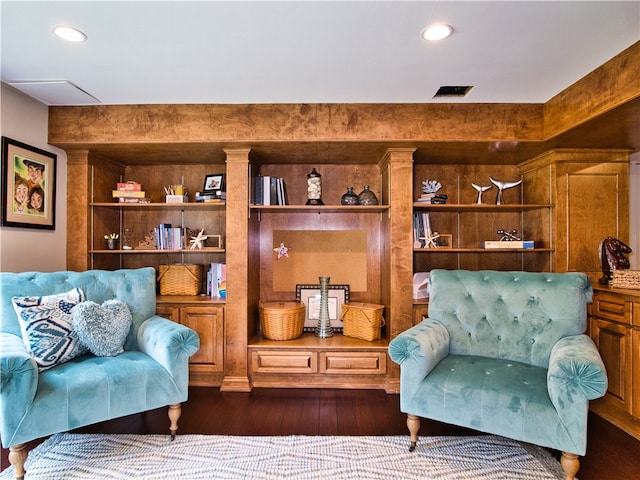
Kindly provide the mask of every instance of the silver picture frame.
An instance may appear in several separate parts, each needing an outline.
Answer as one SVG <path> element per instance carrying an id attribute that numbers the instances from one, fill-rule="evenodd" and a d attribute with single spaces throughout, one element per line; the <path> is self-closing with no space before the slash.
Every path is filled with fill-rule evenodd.
<path id="1" fill-rule="evenodd" d="M 317 324 L 320 305 L 320 284 L 296 284 L 296 300 L 305 305 L 305 318 L 303 331 L 314 331 Z M 342 304 L 349 303 L 350 291 L 349 285 L 340 284 L 342 285 L 329 285 L 329 313 L 332 329 L 335 331 L 343 331 L 343 323 L 341 319 L 342 311 Z"/>

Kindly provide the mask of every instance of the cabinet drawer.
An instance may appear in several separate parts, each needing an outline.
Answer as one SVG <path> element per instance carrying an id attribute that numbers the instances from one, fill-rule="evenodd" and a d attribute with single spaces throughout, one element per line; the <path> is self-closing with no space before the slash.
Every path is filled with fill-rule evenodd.
<path id="1" fill-rule="evenodd" d="M 626 301 L 622 298 L 616 296 L 598 293 L 594 297 L 592 308 L 593 315 L 602 318 L 631 325 L 631 303 Z"/>
<path id="2" fill-rule="evenodd" d="M 321 372 L 329 374 L 386 374 L 386 353 L 382 352 L 322 352 L 320 361 L 321 365 Z"/>
<path id="3" fill-rule="evenodd" d="M 309 351 L 298 351 L 292 352 L 261 350 L 251 352 L 251 364 L 252 372 L 257 373 L 317 373 L 318 369 L 317 352 Z"/>

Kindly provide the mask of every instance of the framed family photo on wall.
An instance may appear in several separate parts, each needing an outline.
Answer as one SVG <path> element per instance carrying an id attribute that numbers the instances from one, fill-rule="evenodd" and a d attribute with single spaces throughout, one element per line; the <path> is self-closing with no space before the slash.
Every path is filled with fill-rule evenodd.
<path id="1" fill-rule="evenodd" d="M 2 136 L 2 160 L 1 164 L 2 172 L 2 215 L 1 222 L 2 226 L 55 230 L 55 197 L 56 165 L 57 155 L 12 139 Z"/>

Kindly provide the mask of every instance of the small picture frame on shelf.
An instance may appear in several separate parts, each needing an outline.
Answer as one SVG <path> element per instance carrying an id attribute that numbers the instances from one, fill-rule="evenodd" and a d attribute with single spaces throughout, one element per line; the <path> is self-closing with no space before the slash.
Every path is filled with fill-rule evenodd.
<path id="1" fill-rule="evenodd" d="M 225 174 L 210 174 L 205 176 L 202 192 L 203 195 L 218 195 L 225 191 Z"/>
<path id="2" fill-rule="evenodd" d="M 318 321 L 320 305 L 320 284 L 296 284 L 296 300 L 304 304 L 306 309 L 303 331 L 314 331 Z M 350 289 L 349 285 L 329 285 L 329 293 L 328 297 L 329 309 L 329 313 L 332 329 L 335 331 L 343 331 L 343 323 L 341 319 L 342 309 L 342 304 L 350 302 Z"/>
<path id="3" fill-rule="evenodd" d="M 435 240 L 435 245 L 436 243 L 437 248 L 450 249 L 452 248 L 452 234 L 438 234 L 438 236 Z"/>

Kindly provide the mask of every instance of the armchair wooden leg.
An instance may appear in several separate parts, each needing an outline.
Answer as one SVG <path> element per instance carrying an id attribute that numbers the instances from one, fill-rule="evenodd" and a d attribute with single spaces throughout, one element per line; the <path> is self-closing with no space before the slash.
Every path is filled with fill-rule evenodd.
<path id="1" fill-rule="evenodd" d="M 171 440 L 174 441 L 178 428 L 178 421 L 181 415 L 181 404 L 175 404 L 169 406 L 168 414 L 170 421 L 170 428 Z"/>
<path id="2" fill-rule="evenodd" d="M 420 427 L 420 418 L 417 416 L 411 414 L 407 414 L 407 418 L 406 422 L 410 433 L 410 440 L 411 444 L 409 450 L 410 452 L 414 451 L 417 443 L 418 437 L 418 431 Z"/>
<path id="3" fill-rule="evenodd" d="M 580 466 L 579 459 L 578 455 L 571 453 L 566 452 L 562 452 L 561 461 L 561 465 L 565 473 L 565 480 L 575 480 L 575 476 L 578 471 Z"/>
<path id="4" fill-rule="evenodd" d="M 8 457 L 10 464 L 14 466 L 15 470 L 15 476 L 16 480 L 23 480 L 26 472 L 24 468 L 25 463 L 28 455 L 28 451 L 26 443 L 15 445 L 9 448 L 9 453 Z"/>

